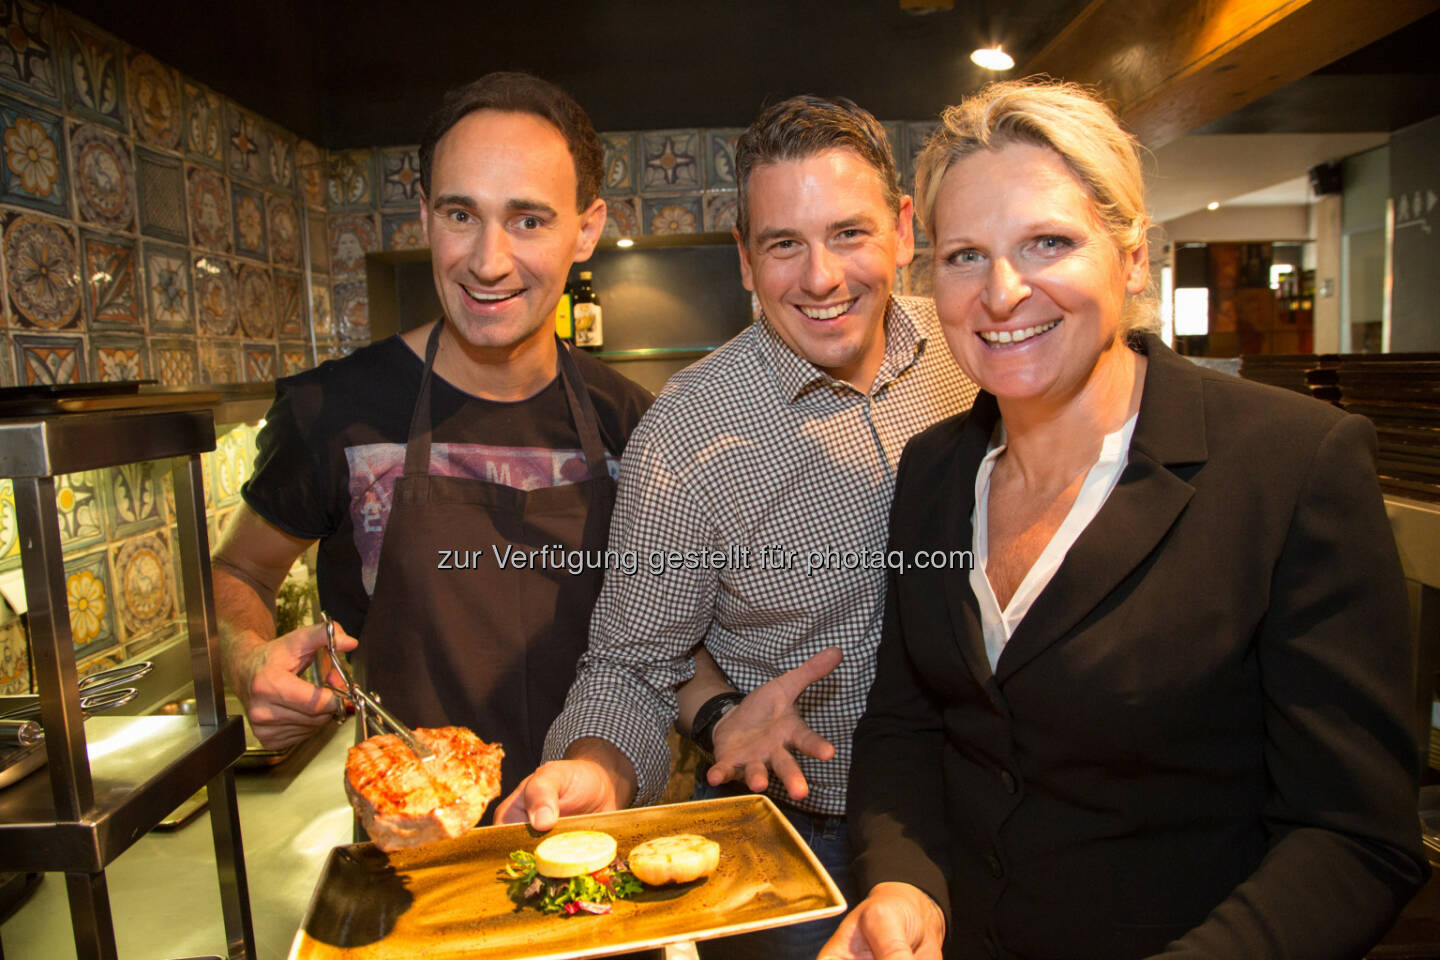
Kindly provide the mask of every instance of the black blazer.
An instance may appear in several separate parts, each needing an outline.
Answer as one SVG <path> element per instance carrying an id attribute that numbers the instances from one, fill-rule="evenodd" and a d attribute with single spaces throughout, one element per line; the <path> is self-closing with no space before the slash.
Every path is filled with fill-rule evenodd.
<path id="1" fill-rule="evenodd" d="M 1123 477 L 1004 648 L 992 676 L 966 568 L 892 570 L 876 680 L 856 736 L 849 805 L 861 887 L 901 879 L 923 888 L 950 912 L 947 957 L 1124 958 L 1361 958 L 1428 875 L 1417 822 L 1411 664 L 1402 574 L 1374 472 L 1374 432 L 1368 421 L 1316 401 L 1201 369 L 1148 336 L 1137 345 L 1149 358 L 1140 412 Z M 891 520 L 891 549 L 905 557 L 971 547 L 975 472 L 999 415 L 994 397 L 982 393 L 971 414 L 942 422 L 912 439 L 901 461 Z"/>

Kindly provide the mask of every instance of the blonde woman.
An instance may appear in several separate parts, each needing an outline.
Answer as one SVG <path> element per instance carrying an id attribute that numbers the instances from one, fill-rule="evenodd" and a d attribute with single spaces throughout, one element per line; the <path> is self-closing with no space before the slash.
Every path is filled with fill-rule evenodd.
<path id="1" fill-rule="evenodd" d="M 935 300 L 950 351 L 983 391 L 970 414 L 943 422 L 912 440 L 901 462 L 891 520 L 891 549 L 918 558 L 972 549 L 974 564 L 892 574 L 878 672 L 855 743 L 848 812 L 863 900 L 821 954 L 825 957 L 925 957 L 975 958 L 1359 958 L 1379 938 L 1428 873 L 1419 845 L 1405 591 L 1374 472 L 1372 426 L 1320 402 L 1205 371 L 1173 353 L 1148 331 L 1146 219 L 1137 146 L 1102 103 L 1070 84 L 1012 82 L 993 85 L 947 111 L 919 161 L 917 205 L 933 243 Z"/>

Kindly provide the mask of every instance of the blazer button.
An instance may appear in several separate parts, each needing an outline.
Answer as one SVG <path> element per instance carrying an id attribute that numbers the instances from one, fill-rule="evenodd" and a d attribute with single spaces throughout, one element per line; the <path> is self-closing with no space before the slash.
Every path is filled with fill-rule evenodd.
<path id="1" fill-rule="evenodd" d="M 998 857 L 993 854 L 987 854 L 985 859 L 990 871 L 994 877 L 998 879 L 1003 877 L 1004 873 L 1003 867 Z"/>
<path id="2" fill-rule="evenodd" d="M 1016 793 L 1017 789 L 1017 782 L 1014 776 L 1007 770 L 1002 770 L 1000 777 L 1003 786 L 1007 793 L 1012 795 Z"/>

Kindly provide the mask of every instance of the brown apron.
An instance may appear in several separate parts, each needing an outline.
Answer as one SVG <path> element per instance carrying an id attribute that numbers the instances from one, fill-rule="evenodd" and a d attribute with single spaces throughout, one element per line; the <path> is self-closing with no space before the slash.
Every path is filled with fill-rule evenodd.
<path id="1" fill-rule="evenodd" d="M 389 710 L 409 726 L 461 725 L 505 747 L 502 798 L 538 765 L 547 728 L 559 712 L 586 644 L 590 616 L 604 573 L 598 568 L 573 574 L 564 569 L 501 569 L 495 557 L 509 545 L 517 552 L 550 547 L 604 551 L 616 489 L 606 464 L 595 410 L 569 349 L 557 340 L 559 375 L 589 470 L 582 482 L 526 491 L 479 479 L 430 475 L 432 371 L 442 320 L 428 338 L 421 384 L 408 436 L 404 472 L 396 483 L 370 604 L 357 650 L 365 681 Z M 476 557 L 470 569 L 437 569 L 444 550 Z"/>

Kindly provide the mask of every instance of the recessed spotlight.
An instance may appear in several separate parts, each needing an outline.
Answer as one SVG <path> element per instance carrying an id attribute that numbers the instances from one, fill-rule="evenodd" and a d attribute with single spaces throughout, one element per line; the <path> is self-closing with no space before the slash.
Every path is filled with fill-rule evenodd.
<path id="1" fill-rule="evenodd" d="M 985 69 L 993 71 L 1011 70 L 1015 64 L 1013 58 L 1002 50 L 998 44 L 990 48 L 979 48 L 972 52 L 970 59 L 977 65 Z"/>
<path id="2" fill-rule="evenodd" d="M 1220 207 L 1220 203 L 1217 201 L 1210 201 L 1206 206 L 1206 210 L 1212 211 L 1216 210 Z"/>
<path id="3" fill-rule="evenodd" d="M 616 243 L 617 247 L 622 248 L 631 248 L 634 244 L 634 240 L 629 237 L 623 237 L 618 239 Z"/>

